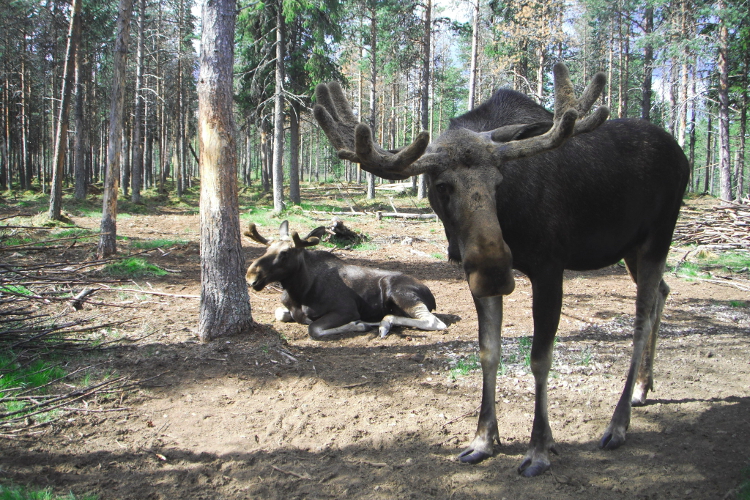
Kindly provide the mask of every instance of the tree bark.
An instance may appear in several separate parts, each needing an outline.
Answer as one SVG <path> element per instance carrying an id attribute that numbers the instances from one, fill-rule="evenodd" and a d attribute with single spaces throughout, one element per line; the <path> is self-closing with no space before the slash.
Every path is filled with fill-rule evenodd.
<path id="1" fill-rule="evenodd" d="M 469 82 L 469 94 L 467 106 L 468 110 L 472 110 L 475 106 L 477 79 L 477 74 L 478 66 L 477 62 L 478 58 L 479 22 L 480 4 L 478 0 L 477 0 L 472 4 L 473 18 L 472 27 L 473 25 L 472 36 Z"/>
<path id="2" fill-rule="evenodd" d="M 719 87 L 718 91 L 719 99 L 719 157 L 720 179 L 720 198 L 726 201 L 732 201 L 733 197 L 731 181 L 731 161 L 729 129 L 729 71 L 727 58 L 728 48 L 728 30 L 725 19 L 720 19 L 718 57 Z M 724 0 L 718 0 L 719 17 L 725 16 L 726 4 Z"/>
<path id="3" fill-rule="evenodd" d="M 62 87 L 57 130 L 55 141 L 54 160 L 54 165 L 50 198 L 49 217 L 54 220 L 61 220 L 61 215 L 63 167 L 66 155 L 67 135 L 69 121 L 68 110 L 73 80 L 75 52 L 80 43 L 81 36 L 80 17 L 82 0 L 74 0 L 71 11 L 71 15 Z"/>
<path id="4" fill-rule="evenodd" d="M 652 95 L 653 57 L 653 47 L 650 42 L 647 42 L 644 48 L 642 91 L 641 118 L 650 121 L 650 114 Z M 644 36 L 649 37 L 653 30 L 653 7 L 646 7 L 644 15 Z"/>
<path id="5" fill-rule="evenodd" d="M 125 87 L 125 78 L 130 27 L 133 5 L 133 0 L 120 0 L 118 8 L 117 33 L 113 58 L 113 71 L 107 154 L 107 167 L 103 197 L 103 214 L 100 228 L 101 232 L 97 253 L 100 259 L 116 253 L 116 231 L 117 201 L 121 152 Z"/>
<path id="6" fill-rule="evenodd" d="M 273 169 L 273 190 L 274 212 L 279 213 L 284 209 L 283 197 L 283 163 L 284 141 L 284 77 L 285 39 L 285 21 L 283 13 L 283 0 L 277 0 L 276 53 L 274 109 L 274 146 Z"/>
<path id="7" fill-rule="evenodd" d="M 76 200 L 84 200 L 87 193 L 87 180 L 85 158 L 86 151 L 85 145 L 88 134 L 84 124 L 84 112 L 85 90 L 83 70 L 83 57 L 82 50 L 77 50 L 75 57 L 75 103 L 74 107 L 75 127 L 76 132 L 74 142 L 74 158 L 73 165 L 75 184 L 74 196 Z"/>
<path id="8" fill-rule="evenodd" d="M 371 22 L 370 27 L 370 71 L 371 69 L 370 94 L 369 125 L 372 131 L 373 138 L 377 138 L 376 115 L 376 95 L 377 69 L 377 11 L 376 7 L 373 3 L 370 7 Z M 375 195 L 375 176 L 371 173 L 367 171 L 367 199 L 374 199 Z"/>
<path id="9" fill-rule="evenodd" d="M 299 145 L 300 139 L 300 125 L 301 106 L 298 100 L 291 102 L 289 142 L 290 150 L 289 175 L 289 196 L 292 203 L 298 206 L 301 202 L 300 189 L 300 170 L 299 163 L 300 149 Z"/>
<path id="10" fill-rule="evenodd" d="M 425 17 L 423 47 L 423 56 L 421 90 L 421 128 L 424 132 L 430 130 L 429 110 L 430 82 L 431 45 L 432 21 L 431 13 L 432 9 L 432 0 L 426 0 L 425 5 Z M 417 198 L 421 200 L 427 197 L 427 184 L 425 174 L 420 174 L 418 181 Z"/>
<path id="11" fill-rule="evenodd" d="M 201 192 L 200 214 L 201 222 L 201 294 L 198 336 L 204 343 L 216 337 L 248 332 L 253 323 L 245 277 L 245 261 L 241 243 L 237 178 L 236 132 L 233 114 L 233 87 L 234 41 L 236 10 L 235 0 L 211 0 L 203 4 L 200 72 L 198 85 Z"/>
<path id="12" fill-rule="evenodd" d="M 146 0 L 139 0 L 138 33 L 136 63 L 135 102 L 135 109 L 133 123 L 132 165 L 132 183 L 131 202 L 136 203 L 141 203 L 141 191 L 143 178 L 144 162 L 143 120 L 144 100 L 142 93 L 144 66 L 144 31 L 146 4 Z"/>

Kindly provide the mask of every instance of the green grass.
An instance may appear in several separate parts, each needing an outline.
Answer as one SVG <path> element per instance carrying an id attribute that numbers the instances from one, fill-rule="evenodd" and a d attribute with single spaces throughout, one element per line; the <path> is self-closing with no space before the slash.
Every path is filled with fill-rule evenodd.
<path id="1" fill-rule="evenodd" d="M 25 287 L 21 285 L 4 285 L 0 287 L 0 294 L 5 293 L 17 295 L 30 296 L 35 295 L 32 291 Z"/>
<path id="2" fill-rule="evenodd" d="M 64 495 L 55 495 L 49 488 L 45 489 L 34 489 L 22 486 L 16 486 L 0 485 L 0 500 L 97 500 L 99 496 L 93 495 L 76 496 L 72 492 Z"/>
<path id="3" fill-rule="evenodd" d="M 701 278 L 705 279 L 710 277 L 710 273 L 704 272 L 700 265 L 692 262 L 685 262 L 681 264 L 676 273 L 678 277 L 681 277 L 688 280 L 697 278 Z"/>
<path id="4" fill-rule="evenodd" d="M 437 260 L 446 260 L 446 256 L 444 253 L 438 252 L 434 252 L 430 254 L 431 256 L 432 257 Z"/>
<path id="5" fill-rule="evenodd" d="M 104 272 L 113 276 L 135 278 L 149 276 L 162 276 L 168 274 L 166 271 L 153 264 L 148 263 L 144 258 L 132 257 L 109 264 L 104 268 Z"/>
<path id="6" fill-rule="evenodd" d="M 20 364 L 13 352 L 6 352 L 0 355 L 0 394 L 5 400 L 0 406 L 3 412 L 12 412 L 21 411 L 28 405 L 25 401 L 14 399 L 17 394 L 31 389 L 40 388 L 36 394 L 42 394 L 46 392 L 42 386 L 65 375 L 65 371 L 61 368 L 52 364 L 48 361 L 38 359 L 27 365 Z M 37 422 L 51 417 L 48 415 L 37 415 Z"/>
<path id="7" fill-rule="evenodd" d="M 477 370 L 481 368 L 478 355 L 472 354 L 464 358 L 458 359 L 455 365 L 450 370 L 449 377 L 452 382 L 455 382 L 459 377 L 468 375 L 472 371 Z"/>
<path id="8" fill-rule="evenodd" d="M 524 362 L 524 366 L 529 367 L 530 365 L 531 349 L 533 338 L 532 336 L 524 336 L 518 338 L 518 345 L 519 355 L 523 358 Z"/>
<path id="9" fill-rule="evenodd" d="M 739 300 L 733 300 L 729 301 L 729 306 L 735 308 L 743 308 L 750 307 L 750 302 Z"/>
<path id="10" fill-rule="evenodd" d="M 581 351 L 580 357 L 577 363 L 582 366 L 589 366 L 593 358 L 593 354 L 591 348 L 588 346 Z"/>

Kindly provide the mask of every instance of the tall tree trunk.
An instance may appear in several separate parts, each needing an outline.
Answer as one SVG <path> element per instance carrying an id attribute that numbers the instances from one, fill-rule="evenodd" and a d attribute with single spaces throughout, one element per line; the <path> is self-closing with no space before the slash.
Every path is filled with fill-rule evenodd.
<path id="1" fill-rule="evenodd" d="M 97 253 L 100 258 L 106 257 L 116 253 L 116 230 L 117 202 L 123 121 L 125 89 L 125 78 L 130 27 L 133 5 L 133 0 L 120 0 L 118 8 L 117 33 L 113 58 L 113 70 L 107 154 L 107 167 L 103 197 L 103 212 L 101 224 L 101 233 Z"/>
<path id="2" fill-rule="evenodd" d="M 475 106 L 477 81 L 478 63 L 479 24 L 480 4 L 480 0 L 475 0 L 472 4 L 472 38 L 469 80 L 469 94 L 467 106 L 468 110 L 472 110 Z"/>
<path id="3" fill-rule="evenodd" d="M 421 90 L 421 129 L 424 131 L 430 131 L 429 108 L 430 86 L 431 71 L 430 73 L 431 54 L 432 10 L 432 0 L 426 0 L 425 5 L 425 17 L 423 43 L 423 56 L 422 67 Z M 427 198 L 427 184 L 425 174 L 420 174 L 418 182 L 417 197 L 419 200 Z"/>
<path id="4" fill-rule="evenodd" d="M 274 147 L 273 170 L 273 190 L 274 212 L 279 213 L 284 209 L 283 198 L 283 163 L 284 141 L 284 77 L 285 39 L 285 21 L 283 13 L 283 0 L 277 0 L 276 54 L 275 77 L 274 114 Z"/>
<path id="5" fill-rule="evenodd" d="M 20 176 L 22 189 L 29 189 L 31 184 L 31 174 L 27 132 L 29 124 L 28 121 L 28 104 L 26 98 L 28 83 L 27 84 L 26 55 L 26 44 L 24 40 L 22 47 L 20 81 L 21 103 L 20 109 L 21 125 L 21 159 L 19 172 Z M 26 34 L 22 34 L 25 40 Z"/>
<path id="6" fill-rule="evenodd" d="M 370 83 L 369 124 L 374 138 L 377 138 L 376 100 L 377 64 L 377 8 L 373 3 L 370 7 L 370 75 L 371 79 Z M 375 195 L 375 176 L 368 171 L 366 175 L 367 181 L 367 199 L 374 199 Z"/>
<path id="7" fill-rule="evenodd" d="M 731 161 L 729 127 L 729 70 L 727 58 L 728 54 L 728 30 L 725 19 L 721 19 L 719 29 L 718 65 L 719 79 L 719 157 L 720 179 L 720 198 L 726 201 L 733 201 L 731 175 Z M 724 0 L 719 0 L 718 7 L 720 17 L 725 17 L 726 4 Z"/>
<path id="8" fill-rule="evenodd" d="M 650 42 L 647 42 L 644 48 L 642 92 L 641 114 L 641 118 L 650 121 L 650 114 L 652 95 L 653 56 L 653 47 Z M 646 7 L 644 15 L 644 36 L 649 37 L 653 30 L 653 7 Z"/>
<path id="9" fill-rule="evenodd" d="M 83 50 L 77 50 L 75 57 L 75 103 L 74 108 L 75 126 L 76 132 L 74 142 L 74 159 L 73 164 L 75 184 L 74 196 L 76 200 L 84 200 L 87 193 L 87 182 L 85 158 L 86 153 L 85 148 L 86 138 L 88 134 L 84 124 L 84 108 L 85 94 L 83 59 Z"/>
<path id="10" fill-rule="evenodd" d="M 741 203 L 743 202 L 745 167 L 746 136 L 747 130 L 747 109 L 750 104 L 748 96 L 748 72 L 750 72 L 750 54 L 746 52 L 745 55 L 742 82 L 742 105 L 740 113 L 739 143 L 738 150 L 735 174 L 736 182 L 736 194 L 737 200 Z"/>
<path id="11" fill-rule="evenodd" d="M 141 192 L 143 176 L 144 152 L 143 129 L 143 120 L 144 100 L 142 92 L 144 67 L 144 31 L 146 4 L 146 0 L 139 0 L 138 33 L 136 63 L 135 102 L 135 109 L 133 123 L 132 165 L 132 186 L 131 201 L 134 203 L 141 203 Z"/>
<path id="12" fill-rule="evenodd" d="M 248 333 L 253 323 L 245 274 L 245 260 L 241 243 L 237 178 L 236 131 L 233 115 L 233 58 L 236 9 L 236 0 L 213 0 L 204 3 L 202 17 L 201 62 L 198 88 L 201 186 L 201 295 L 198 334 L 203 343 L 219 336 Z"/>
<path id="13" fill-rule="evenodd" d="M 68 114 L 68 109 L 73 81 L 75 51 L 80 44 L 81 34 L 80 17 L 82 0 L 74 0 L 71 11 L 71 15 L 62 87 L 57 131 L 55 140 L 54 165 L 50 197 L 49 218 L 55 220 L 61 220 L 61 213 L 63 168 L 66 155 L 67 135 L 69 119 Z"/>
<path id="14" fill-rule="evenodd" d="M 289 196 L 292 203 L 298 206 L 301 202 L 300 189 L 300 169 L 299 165 L 300 149 L 299 145 L 300 141 L 300 122 L 301 106 L 298 100 L 291 101 L 290 124 L 290 138 L 289 143 L 290 152 L 289 173 Z"/>

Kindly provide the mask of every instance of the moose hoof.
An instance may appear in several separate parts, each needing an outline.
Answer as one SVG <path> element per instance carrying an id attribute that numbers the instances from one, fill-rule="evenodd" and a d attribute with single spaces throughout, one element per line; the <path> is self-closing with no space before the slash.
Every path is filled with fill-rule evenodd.
<path id="1" fill-rule="evenodd" d="M 599 446 L 602 449 L 609 450 L 613 450 L 618 448 L 625 443 L 625 433 L 612 430 L 607 430 L 604 434 L 600 441 Z"/>
<path id="2" fill-rule="evenodd" d="M 534 460 L 527 456 L 518 468 L 518 473 L 525 477 L 534 477 L 542 474 L 550 468 L 550 461 L 538 458 Z"/>
<path id="3" fill-rule="evenodd" d="M 476 464 L 492 456 L 491 454 L 478 450 L 468 448 L 459 454 L 458 458 L 461 463 Z"/>

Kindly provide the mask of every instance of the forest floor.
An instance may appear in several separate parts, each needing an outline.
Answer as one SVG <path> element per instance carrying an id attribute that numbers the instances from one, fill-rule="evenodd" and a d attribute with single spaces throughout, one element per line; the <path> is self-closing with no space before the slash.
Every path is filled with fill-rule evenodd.
<path id="1" fill-rule="evenodd" d="M 93 394 L 45 426 L 28 419 L 28 429 L 12 429 L 0 437 L 0 482 L 51 488 L 57 493 L 95 494 L 101 499 L 442 499 L 668 499 L 735 499 L 750 467 L 750 296 L 747 269 L 714 269 L 710 279 L 664 274 L 672 291 L 665 308 L 655 367 L 655 389 L 646 406 L 634 409 L 626 444 L 616 451 L 601 451 L 597 445 L 622 389 L 631 351 L 635 288 L 623 267 L 614 266 L 594 272 L 566 274 L 564 304 L 549 387 L 549 416 L 559 455 L 552 457 L 552 470 L 534 479 L 521 478 L 516 471 L 526 450 L 533 417 L 533 379 L 527 363 L 528 337 L 532 333 L 530 281 L 517 273 L 515 291 L 505 299 L 502 366 L 496 388 L 501 442 L 492 458 L 474 466 L 460 464 L 455 457 L 470 442 L 475 431 L 482 382 L 477 357 L 477 316 L 461 269 L 445 260 L 445 237 L 439 222 L 340 216 L 350 228 L 367 235 L 370 242 L 355 249 L 334 249 L 347 262 L 405 272 L 425 282 L 437 297 L 437 314 L 449 327 L 438 333 L 396 327 L 384 340 L 371 333 L 344 336 L 322 342 L 309 339 L 305 326 L 273 321 L 281 291 L 272 287 L 249 294 L 256 327 L 247 334 L 201 344 L 196 339 L 200 286 L 199 221 L 195 207 L 166 207 L 117 218 L 121 250 L 138 241 L 167 240 L 173 243 L 141 253 L 148 262 L 168 271 L 166 275 L 136 278 L 120 287 L 144 292 L 96 293 L 78 311 L 64 301 L 51 304 L 60 322 L 86 318 L 104 323 L 127 319 L 128 323 L 96 333 L 111 344 L 92 354 L 69 355 L 64 361 L 67 370 L 97 365 L 92 374 L 125 377 L 139 384 L 111 399 Z M 1 252 L 0 259 L 8 265 L 61 261 L 73 263 L 92 259 L 97 239 L 87 239 L 61 250 Z M 6 198 L 0 205 L 0 217 L 20 226 L 35 214 Z M 331 221 L 331 215 L 297 214 L 290 225 L 301 233 Z M 101 219 L 71 211 L 70 219 L 77 227 L 97 230 Z M 248 263 L 262 254 L 265 248 L 246 239 L 243 243 Z M 272 237 L 281 219 L 270 219 L 259 231 Z M 670 269 L 694 248 L 674 248 Z M 80 272 L 96 281 L 100 268 L 92 267 Z M 413 203 L 396 199 L 400 211 L 413 211 Z"/>

